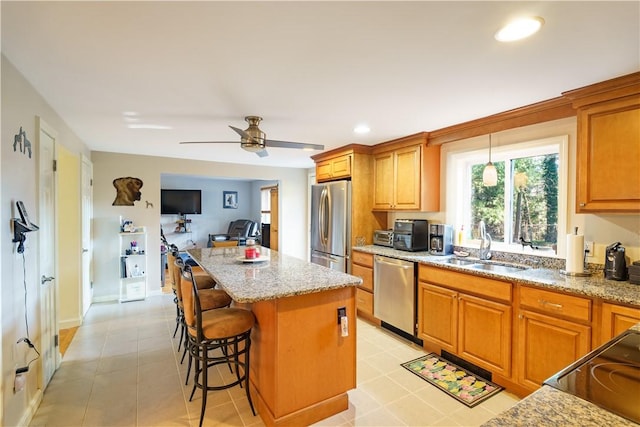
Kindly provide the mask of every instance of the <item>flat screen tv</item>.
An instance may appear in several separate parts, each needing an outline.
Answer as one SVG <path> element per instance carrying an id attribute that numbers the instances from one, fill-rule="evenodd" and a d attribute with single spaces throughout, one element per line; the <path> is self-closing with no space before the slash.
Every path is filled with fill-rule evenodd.
<path id="1" fill-rule="evenodd" d="M 161 214 L 176 214 L 180 215 L 193 214 L 201 214 L 201 190 L 161 189 Z"/>

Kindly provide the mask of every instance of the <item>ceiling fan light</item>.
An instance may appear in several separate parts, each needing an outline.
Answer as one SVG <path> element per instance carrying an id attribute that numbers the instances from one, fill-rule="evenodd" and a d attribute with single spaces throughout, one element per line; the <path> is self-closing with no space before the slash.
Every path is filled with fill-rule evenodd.
<path id="1" fill-rule="evenodd" d="M 502 42 L 508 42 L 520 40 L 530 36 L 537 32 L 541 28 L 545 21 L 540 17 L 528 17 L 526 18 L 521 18 L 510 22 L 495 34 L 495 39 Z"/>
<path id="2" fill-rule="evenodd" d="M 242 142 L 241 146 L 244 150 L 252 152 L 257 152 L 261 151 L 265 149 L 265 146 L 258 143 L 250 142 L 246 143 Z"/>
<path id="3" fill-rule="evenodd" d="M 483 186 L 497 186 L 497 170 L 495 166 L 492 162 L 488 162 L 485 166 L 483 173 Z"/>

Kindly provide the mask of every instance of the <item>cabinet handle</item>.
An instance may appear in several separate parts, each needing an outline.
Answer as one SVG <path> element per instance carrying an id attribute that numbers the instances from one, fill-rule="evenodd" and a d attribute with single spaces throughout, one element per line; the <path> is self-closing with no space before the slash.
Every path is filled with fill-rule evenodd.
<path id="1" fill-rule="evenodd" d="M 556 309 L 561 310 L 563 309 L 563 305 L 561 304 L 554 303 L 544 300 L 538 300 L 539 304 L 540 304 L 543 306 L 548 306 Z"/>
<path id="2" fill-rule="evenodd" d="M 524 317 L 523 314 L 519 314 L 518 317 L 521 321 Z"/>
<path id="3" fill-rule="evenodd" d="M 586 203 L 580 203 L 579 206 L 581 207 L 585 207 L 586 205 Z"/>

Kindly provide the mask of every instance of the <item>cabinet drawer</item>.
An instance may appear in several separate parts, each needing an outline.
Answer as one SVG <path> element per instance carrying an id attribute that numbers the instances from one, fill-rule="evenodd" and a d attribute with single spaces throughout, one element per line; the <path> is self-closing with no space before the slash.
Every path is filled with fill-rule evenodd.
<path id="1" fill-rule="evenodd" d="M 506 302 L 512 302 L 512 285 L 511 283 L 479 276 L 423 265 L 419 265 L 419 280 L 425 282 L 437 284 L 445 286 L 451 289 Z"/>
<path id="2" fill-rule="evenodd" d="M 373 294 L 365 290 L 358 288 L 356 294 L 356 304 L 358 311 L 361 311 L 371 315 L 373 315 Z"/>
<path id="3" fill-rule="evenodd" d="M 358 277 L 362 278 L 363 281 L 360 287 L 368 290 L 373 293 L 373 270 L 368 267 L 364 267 L 357 264 L 352 264 L 352 270 L 351 274 Z"/>
<path id="4" fill-rule="evenodd" d="M 353 251 L 352 256 L 352 262 L 355 264 L 359 264 L 359 265 L 368 267 L 373 268 L 373 254 L 360 252 L 358 251 Z"/>
<path id="5" fill-rule="evenodd" d="M 577 320 L 587 322 L 591 321 L 591 308 L 592 302 L 590 299 L 567 295 L 535 288 L 520 287 L 520 306 L 530 308 L 540 312 L 558 315 Z"/>

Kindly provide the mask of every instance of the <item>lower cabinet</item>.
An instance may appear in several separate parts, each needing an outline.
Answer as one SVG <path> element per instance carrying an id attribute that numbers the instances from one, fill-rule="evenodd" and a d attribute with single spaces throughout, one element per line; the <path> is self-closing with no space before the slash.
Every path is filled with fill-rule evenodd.
<path id="1" fill-rule="evenodd" d="M 596 345 L 600 345 L 606 342 L 638 323 L 640 323 L 640 308 L 635 308 L 607 303 L 602 303 L 602 317 L 599 342 Z"/>
<path id="2" fill-rule="evenodd" d="M 512 332 L 511 283 L 453 272 L 448 272 L 420 265 L 418 300 L 418 336 L 426 343 L 425 348 L 433 347 L 445 350 L 455 354 L 470 362 L 490 371 L 507 377 L 511 376 L 511 342 Z M 462 290 L 477 293 L 473 295 Z M 502 302 L 497 300 L 502 298 L 507 298 Z M 430 283 L 430 279 L 438 284 Z"/>
<path id="3" fill-rule="evenodd" d="M 592 330 L 591 325 L 591 299 L 526 287 L 521 286 L 518 317 L 518 341 L 516 357 L 517 382 L 531 391 L 538 389 L 546 379 L 572 363 L 590 351 Z"/>
<path id="4" fill-rule="evenodd" d="M 358 286 L 356 294 L 356 304 L 358 315 L 374 320 L 373 311 L 373 254 L 353 250 L 352 257 L 351 274 L 359 277 L 363 280 L 362 284 Z"/>

